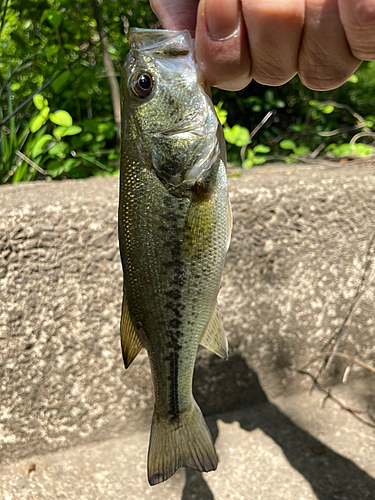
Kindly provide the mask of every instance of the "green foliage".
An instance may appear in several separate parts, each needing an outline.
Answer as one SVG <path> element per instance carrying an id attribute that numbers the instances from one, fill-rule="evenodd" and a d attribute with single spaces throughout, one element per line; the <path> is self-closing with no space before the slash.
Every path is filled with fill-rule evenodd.
<path id="1" fill-rule="evenodd" d="M 54 79 L 45 89 L 36 96 L 0 128 L 0 183 L 31 179 L 42 176 L 17 156 L 16 151 L 20 152 L 43 168 L 52 178 L 85 177 L 89 175 L 115 175 L 118 171 L 119 155 L 117 146 L 110 89 L 103 64 L 102 48 L 91 3 L 68 0 L 13 0 L 6 4 L 0 47 L 0 121 L 14 110 L 43 85 Z M 126 38 L 127 26 L 154 27 L 156 20 L 147 0 L 125 0 L 121 2 L 98 2 L 107 41 L 108 51 L 118 74 L 129 47 Z M 43 99 L 49 102 L 48 107 Z"/>
<path id="2" fill-rule="evenodd" d="M 119 157 L 110 88 L 103 64 L 102 49 L 96 21 L 91 2 L 77 2 L 73 0 L 13 0 L 3 3 L 0 55 L 0 121 L 28 99 L 27 103 L 0 127 L 0 183 L 34 179 L 44 176 L 26 161 L 24 156 L 53 178 L 77 178 L 92 175 L 118 175 Z M 374 154 L 375 120 L 375 102 L 374 98 L 375 62 L 367 62 L 339 89 L 328 92 L 317 92 L 306 89 L 297 77 L 282 87 L 265 87 L 254 82 L 241 92 L 224 92 L 213 88 L 213 98 L 219 119 L 224 128 L 229 162 L 246 168 L 262 164 L 273 158 L 291 162 L 314 155 L 325 155 L 331 158 L 349 158 Z M 156 19 L 151 11 L 148 0 L 125 0 L 98 3 L 106 36 L 109 54 L 119 79 L 121 65 L 129 48 L 126 35 L 128 26 L 155 27 Z M 268 112 L 272 112 L 272 117 L 253 133 Z"/>
<path id="3" fill-rule="evenodd" d="M 278 160 L 283 159 L 288 163 L 298 161 L 301 157 L 308 158 L 313 155 L 314 159 L 318 154 L 330 157 L 349 158 L 374 154 L 375 124 L 375 102 L 373 98 L 373 82 L 375 78 L 375 61 L 362 64 L 358 71 L 341 88 L 328 92 L 315 92 L 304 87 L 297 77 L 284 86 L 270 89 L 253 82 L 241 92 L 224 92 L 213 88 L 213 102 L 219 101 L 220 107 L 220 117 L 225 117 L 224 132 L 227 141 L 228 161 L 235 165 L 247 167 L 260 164 L 266 159 L 254 150 L 259 145 L 266 145 L 271 149 L 267 154 L 267 160 L 274 159 Z M 254 134 L 249 133 L 260 124 L 267 111 L 272 111 L 274 115 Z M 248 146 L 245 152 L 241 150 L 250 135 L 252 139 L 251 143 L 252 151 Z M 361 137 L 356 136 L 361 132 Z"/>

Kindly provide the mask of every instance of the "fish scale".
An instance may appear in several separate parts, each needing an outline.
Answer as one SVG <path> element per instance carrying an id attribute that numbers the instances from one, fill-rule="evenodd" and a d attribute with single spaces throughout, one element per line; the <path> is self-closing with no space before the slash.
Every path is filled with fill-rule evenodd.
<path id="1" fill-rule="evenodd" d="M 166 479 L 182 466 L 208 471 L 216 468 L 217 460 L 211 436 L 192 394 L 192 380 L 195 360 L 199 342 L 225 358 L 227 351 L 226 341 L 217 310 L 217 298 L 230 230 L 230 221 L 227 194 L 224 139 L 210 100 L 198 82 L 197 68 L 192 57 L 193 47 L 188 33 L 157 30 L 135 30 L 130 37 L 131 50 L 126 63 L 123 79 L 123 126 L 120 185 L 119 220 L 119 241 L 124 274 L 124 292 L 121 333 L 124 362 L 127 368 L 141 349 L 146 348 L 150 362 L 154 388 L 155 404 L 148 460 L 149 483 L 155 484 Z M 136 87 L 138 75 L 144 75 L 142 82 L 154 82 L 151 90 Z M 172 81 L 179 82 L 175 89 Z"/>

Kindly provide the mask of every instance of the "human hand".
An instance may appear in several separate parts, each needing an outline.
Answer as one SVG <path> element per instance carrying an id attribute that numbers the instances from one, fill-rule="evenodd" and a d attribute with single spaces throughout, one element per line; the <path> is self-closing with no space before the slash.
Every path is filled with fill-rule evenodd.
<path id="1" fill-rule="evenodd" d="M 313 90 L 327 90 L 340 86 L 357 69 L 361 61 L 375 59 L 375 0 L 150 0 L 151 6 L 165 29 L 187 29 L 196 32 L 196 55 L 198 63 L 208 84 L 227 90 L 241 90 L 253 79 L 264 85 L 281 85 L 289 80 L 298 72 L 303 83 Z"/>

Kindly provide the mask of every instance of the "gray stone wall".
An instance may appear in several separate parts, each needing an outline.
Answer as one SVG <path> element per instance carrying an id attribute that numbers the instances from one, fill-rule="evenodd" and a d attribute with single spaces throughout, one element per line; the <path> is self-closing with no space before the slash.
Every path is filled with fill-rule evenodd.
<path id="1" fill-rule="evenodd" d="M 146 353 L 142 352 L 126 372 L 123 367 L 120 350 L 119 334 L 122 276 L 117 240 L 117 179 L 95 178 L 82 181 L 24 184 L 0 187 L 0 462 L 71 445 L 129 434 L 136 428 L 148 430 L 153 405 L 152 386 Z M 375 228 L 375 169 L 357 165 L 331 167 L 277 165 L 253 169 L 229 181 L 234 220 L 232 243 L 227 258 L 220 299 L 221 312 L 228 335 L 232 363 L 219 360 L 203 349 L 198 352 L 195 387 L 197 398 L 207 414 L 227 411 L 255 400 L 260 391 L 250 389 L 247 368 L 255 371 L 268 397 L 305 390 L 311 383 L 296 370 L 319 356 L 325 345 L 342 325 L 361 284 L 365 293 L 348 326 L 340 351 L 374 364 L 374 287 L 369 281 L 373 250 L 370 244 Z M 336 359 L 329 373 L 321 377 L 326 386 L 339 382 L 348 363 L 345 359 Z M 354 366 L 350 377 L 369 377 L 363 398 L 371 398 L 375 388 L 373 374 Z M 321 357 L 308 367 L 313 372 L 322 361 Z"/>

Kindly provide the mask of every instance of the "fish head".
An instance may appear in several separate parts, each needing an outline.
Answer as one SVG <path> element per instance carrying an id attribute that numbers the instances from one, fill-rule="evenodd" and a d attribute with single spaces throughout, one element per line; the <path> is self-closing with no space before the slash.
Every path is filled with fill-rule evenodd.
<path id="1" fill-rule="evenodd" d="M 194 43 L 188 31 L 177 31 L 132 29 L 129 36 L 130 50 L 124 66 L 123 81 L 123 138 L 131 142 L 142 165 L 152 169 L 162 181 L 172 186 L 189 188 L 206 176 L 219 154 L 219 147 L 217 137 L 218 121 L 211 100 L 204 89 L 204 82 L 194 58 Z"/>

